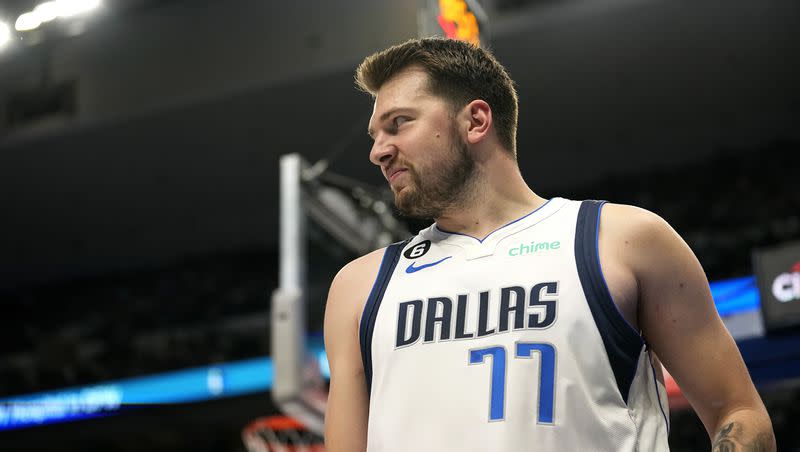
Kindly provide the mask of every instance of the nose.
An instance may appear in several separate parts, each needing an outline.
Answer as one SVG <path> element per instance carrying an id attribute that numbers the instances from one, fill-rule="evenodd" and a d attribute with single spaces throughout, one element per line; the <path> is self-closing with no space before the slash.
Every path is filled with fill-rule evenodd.
<path id="1" fill-rule="evenodd" d="M 377 166 L 384 166 L 391 162 L 395 157 L 397 153 L 397 148 L 391 141 L 387 139 L 386 135 L 379 133 L 376 137 L 370 152 L 370 161 Z"/>

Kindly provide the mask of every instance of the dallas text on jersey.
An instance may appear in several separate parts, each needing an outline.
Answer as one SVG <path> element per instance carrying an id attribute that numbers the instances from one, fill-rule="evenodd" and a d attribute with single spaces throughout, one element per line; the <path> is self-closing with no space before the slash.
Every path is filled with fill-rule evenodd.
<path id="1" fill-rule="evenodd" d="M 477 317 L 477 328 L 471 332 L 467 331 L 467 309 L 474 309 L 475 304 L 470 302 L 470 294 L 460 294 L 455 297 L 455 319 L 453 323 L 453 299 L 445 296 L 411 300 L 399 303 L 396 336 L 396 348 L 414 345 L 424 335 L 423 344 L 444 341 L 484 337 L 522 329 L 543 329 L 552 325 L 556 318 L 558 287 L 558 281 L 536 283 L 528 292 L 522 285 L 503 287 L 499 290 L 500 300 L 497 305 L 498 321 L 496 325 L 489 325 L 489 316 L 490 304 L 490 290 L 478 292 Z M 425 314 L 423 335 L 423 311 Z M 527 298 L 527 307 L 523 304 Z"/>

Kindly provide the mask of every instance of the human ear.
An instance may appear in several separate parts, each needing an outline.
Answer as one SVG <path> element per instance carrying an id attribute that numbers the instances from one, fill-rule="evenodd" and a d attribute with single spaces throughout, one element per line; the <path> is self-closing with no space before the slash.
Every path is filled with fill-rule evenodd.
<path id="1" fill-rule="evenodd" d="M 491 108 L 487 102 L 477 99 L 468 104 L 464 112 L 468 114 L 468 119 L 469 125 L 467 131 L 467 141 L 473 145 L 483 140 L 488 136 L 491 129 L 492 122 L 492 113 Z"/>

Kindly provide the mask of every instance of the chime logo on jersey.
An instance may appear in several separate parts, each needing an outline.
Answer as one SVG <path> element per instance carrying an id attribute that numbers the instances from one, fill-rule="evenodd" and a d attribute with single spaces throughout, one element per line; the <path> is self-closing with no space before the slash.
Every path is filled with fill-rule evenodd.
<path id="1" fill-rule="evenodd" d="M 499 299 L 491 297 L 491 290 L 481 291 L 477 294 L 460 294 L 452 298 L 443 296 L 412 300 L 400 303 L 398 310 L 396 337 L 396 347 L 405 347 L 414 344 L 423 336 L 423 343 L 427 343 L 483 337 L 524 329 L 544 329 L 553 324 L 556 319 L 557 309 L 558 281 L 536 283 L 528 292 L 523 286 L 512 286 L 500 288 Z M 489 312 L 498 312 L 497 323 L 490 326 Z M 467 325 L 468 311 L 470 319 L 477 319 L 477 325 Z"/>
<path id="2" fill-rule="evenodd" d="M 791 268 L 789 272 L 778 275 L 773 282 L 772 287 L 772 293 L 778 301 L 785 303 L 800 300 L 800 262 L 796 262 Z"/>
<path id="3" fill-rule="evenodd" d="M 521 243 L 509 249 L 508 254 L 513 257 L 540 253 L 552 250 L 556 250 L 560 249 L 561 245 L 560 241 L 544 242 L 538 242 L 532 241 L 529 243 Z"/>

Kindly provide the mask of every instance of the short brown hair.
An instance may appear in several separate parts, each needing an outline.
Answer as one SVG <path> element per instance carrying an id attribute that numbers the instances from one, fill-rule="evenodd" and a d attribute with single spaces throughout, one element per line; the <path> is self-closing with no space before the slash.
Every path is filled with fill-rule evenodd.
<path id="1" fill-rule="evenodd" d="M 431 93 L 450 102 L 455 112 L 477 98 L 487 102 L 492 109 L 495 126 L 500 142 L 512 155 L 516 155 L 516 135 L 518 115 L 518 98 L 513 82 L 505 69 L 490 52 L 470 43 L 458 40 L 439 38 L 423 38 L 410 40 L 369 56 L 358 66 L 355 76 L 357 86 L 374 97 L 383 84 L 399 72 L 413 65 L 420 65 L 429 76 L 430 82 L 428 87 Z"/>

